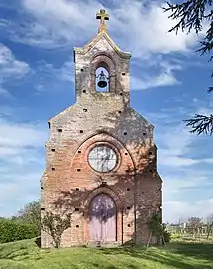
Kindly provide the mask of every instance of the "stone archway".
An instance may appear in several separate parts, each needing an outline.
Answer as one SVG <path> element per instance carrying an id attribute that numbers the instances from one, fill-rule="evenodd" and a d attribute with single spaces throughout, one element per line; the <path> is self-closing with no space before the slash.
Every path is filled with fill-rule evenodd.
<path id="1" fill-rule="evenodd" d="M 88 244 L 97 245 L 97 241 L 93 242 L 91 242 L 90 223 L 91 225 L 91 210 L 92 206 L 96 203 L 100 206 L 98 207 L 101 208 L 101 203 L 103 203 L 104 201 L 100 199 L 98 202 L 98 199 L 102 196 L 100 195 L 104 195 L 105 196 L 101 199 L 105 199 L 105 203 L 108 204 L 109 208 L 109 212 L 107 212 L 108 216 L 112 215 L 115 210 L 115 221 L 114 218 L 110 220 L 111 221 L 111 225 L 114 225 L 115 222 L 115 239 L 112 240 L 118 244 L 118 245 L 123 243 L 122 228 L 122 204 L 117 194 L 109 188 L 107 187 L 99 187 L 90 193 L 84 202 L 83 206 L 85 210 L 84 211 L 84 238 L 85 244 Z M 109 227 L 110 223 L 110 222 L 109 222 L 106 228 Z M 111 208 L 111 214 L 110 211 L 110 206 Z M 106 216 L 104 215 L 104 213 L 102 217 Z M 109 237 L 111 237 L 110 234 Z M 106 208 L 105 211 L 106 213 Z"/>
<path id="2" fill-rule="evenodd" d="M 100 193 L 92 199 L 89 209 L 89 241 L 91 242 L 106 243 L 112 243 L 116 242 L 117 237 L 116 230 L 116 224 L 117 214 L 116 205 L 114 201 L 109 195 L 102 193 Z"/>

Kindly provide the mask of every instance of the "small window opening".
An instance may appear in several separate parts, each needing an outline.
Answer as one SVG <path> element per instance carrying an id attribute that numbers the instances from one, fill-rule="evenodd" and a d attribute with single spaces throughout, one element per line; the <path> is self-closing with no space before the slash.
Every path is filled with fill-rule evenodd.
<path id="1" fill-rule="evenodd" d="M 41 209 L 42 211 L 46 209 L 44 208 L 43 206 Z"/>
<path id="2" fill-rule="evenodd" d="M 131 171 L 127 170 L 126 169 L 126 173 L 129 173 Z"/>
<path id="3" fill-rule="evenodd" d="M 76 188 L 76 191 L 79 191 L 79 188 Z"/>
<path id="4" fill-rule="evenodd" d="M 75 208 L 75 211 L 79 211 L 79 208 Z"/>
<path id="5" fill-rule="evenodd" d="M 78 152 L 79 153 L 81 153 L 80 149 Z"/>
<path id="6" fill-rule="evenodd" d="M 128 223 L 128 227 L 131 227 L 130 223 L 129 225 Z"/>
<path id="7" fill-rule="evenodd" d="M 76 228 L 79 228 L 79 225 L 76 225 Z"/>
<path id="8" fill-rule="evenodd" d="M 130 210 L 130 207 L 128 205 L 127 210 Z"/>
<path id="9" fill-rule="evenodd" d="M 144 131 L 143 135 L 145 136 L 146 134 Z"/>
<path id="10" fill-rule="evenodd" d="M 149 172 L 153 172 L 153 170 L 149 170 Z"/>
<path id="11" fill-rule="evenodd" d="M 83 133 L 83 130 L 80 130 L 80 133 Z"/>
<path id="12" fill-rule="evenodd" d="M 123 71 L 122 75 L 125 76 L 125 73 Z"/>
<path id="13" fill-rule="evenodd" d="M 152 155 L 152 152 L 149 152 L 149 155 Z"/>
<path id="14" fill-rule="evenodd" d="M 78 172 L 82 171 L 80 170 L 82 169 L 77 169 Z"/>
<path id="15" fill-rule="evenodd" d="M 130 188 L 127 188 L 127 191 L 130 191 Z"/>
<path id="16" fill-rule="evenodd" d="M 81 72 L 85 71 L 83 70 L 85 69 L 81 68 Z"/>
<path id="17" fill-rule="evenodd" d="M 52 167 L 52 171 L 55 171 L 55 169 L 56 168 Z"/>
<path id="18" fill-rule="evenodd" d="M 127 132 L 122 133 L 125 135 L 127 135 Z"/>
<path id="19" fill-rule="evenodd" d="M 120 96 L 123 96 L 123 94 L 124 93 L 120 92 Z"/>
<path id="20" fill-rule="evenodd" d="M 105 64 L 104 63 L 96 69 L 95 78 L 96 76 L 96 91 L 99 92 L 109 92 L 109 74 L 108 70 L 104 67 Z"/>
<path id="21" fill-rule="evenodd" d="M 121 114 L 123 112 L 121 111 L 117 111 Z"/>
<path id="22" fill-rule="evenodd" d="M 55 152 L 55 149 L 51 149 L 52 152 Z"/>
<path id="23" fill-rule="evenodd" d="M 59 127 L 58 132 L 62 132 L 62 129 L 60 128 Z"/>
<path id="24" fill-rule="evenodd" d="M 86 93 L 86 90 L 83 90 L 83 93 Z"/>
<path id="25" fill-rule="evenodd" d="M 125 154 L 126 155 L 128 155 L 127 151 Z"/>

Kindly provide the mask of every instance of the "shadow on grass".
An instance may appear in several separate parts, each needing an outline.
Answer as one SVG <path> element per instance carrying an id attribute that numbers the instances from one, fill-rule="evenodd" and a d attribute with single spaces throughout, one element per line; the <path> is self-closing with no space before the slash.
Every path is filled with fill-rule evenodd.
<path id="1" fill-rule="evenodd" d="M 88 266 L 99 269 L 114 269 L 121 268 L 114 264 L 103 264 L 104 260 L 108 260 L 107 255 L 118 256 L 116 255 L 121 255 L 120 257 L 122 260 L 123 255 L 138 259 L 137 260 L 137 264 L 134 264 L 133 261 L 129 264 L 125 264 L 125 268 L 132 269 L 140 269 L 143 262 L 145 260 L 156 263 L 156 268 L 163 268 L 167 266 L 171 266 L 172 268 L 183 269 L 201 269 L 199 268 L 213 269 L 213 243 L 199 243 L 179 242 L 177 243 L 172 243 L 165 247 L 162 246 L 153 248 L 133 247 L 106 248 L 94 249 L 94 252 L 99 255 L 103 255 L 103 259 L 101 259 L 101 264 L 99 264 L 94 260 L 88 261 Z M 46 257 L 47 252 L 48 254 L 52 250 L 45 250 L 44 252 L 39 248 L 35 242 L 31 245 L 24 244 L 15 249 L 11 244 L 11 248 L 8 248 L 8 246 L 0 245 L 0 259 L 7 259 L 17 261 L 25 260 L 34 261 L 39 260 Z M 85 259 L 84 249 L 82 247 L 83 263 Z M 72 255 L 72 249 L 70 249 L 70 255 Z M 74 269 L 75 267 L 74 262 L 72 265 Z M 55 261 L 57 264 L 57 259 Z M 140 266 L 138 263 L 140 261 Z"/>
<path id="2" fill-rule="evenodd" d="M 159 263 L 162 265 L 167 265 L 182 269 L 201 269 L 199 268 L 213 269 L 213 244 L 195 243 L 187 243 L 184 242 L 180 243 L 172 243 L 166 247 L 160 247 L 153 249 L 148 248 L 126 247 L 114 249 L 99 249 L 104 254 L 112 254 L 116 255 L 118 254 L 129 255 L 132 257 L 144 259 Z M 203 263 L 203 259 L 205 263 L 205 267 L 200 265 Z M 193 258 L 189 260 L 188 258 Z"/>
<path id="3" fill-rule="evenodd" d="M 190 242 L 192 243 L 186 242 L 182 242 L 175 244 L 171 244 L 170 249 L 171 252 L 179 254 L 189 257 L 193 257 L 199 259 L 205 259 L 213 262 L 213 243 L 204 243 L 200 242 L 200 243 L 195 242 L 197 243 Z"/>
<path id="4" fill-rule="evenodd" d="M 17 248 L 18 247 L 15 247 L 16 242 L 12 243 L 10 247 L 6 244 L 4 246 L 4 244 L 0 246 L 0 260 L 6 259 L 9 260 L 28 260 L 32 258 L 32 256 L 34 260 L 38 260 L 41 259 L 40 254 L 39 256 L 40 250 L 37 245 L 36 242 L 30 246 L 24 243 Z"/>
<path id="5" fill-rule="evenodd" d="M 98 269 L 117 269 L 119 268 L 113 265 L 111 265 L 107 266 L 107 265 L 103 267 L 104 266 L 96 263 L 92 263 L 94 264 L 89 264 L 92 266 Z M 141 267 L 130 264 L 126 266 L 129 266 L 125 268 L 132 269 L 140 269 Z"/>

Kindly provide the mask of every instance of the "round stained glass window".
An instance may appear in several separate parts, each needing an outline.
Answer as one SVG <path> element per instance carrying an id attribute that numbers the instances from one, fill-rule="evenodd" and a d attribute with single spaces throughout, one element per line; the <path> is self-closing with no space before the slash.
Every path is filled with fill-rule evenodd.
<path id="1" fill-rule="evenodd" d="M 117 156 L 114 150 L 111 148 L 105 145 L 101 145 L 93 148 L 90 152 L 88 157 L 88 161 L 91 167 L 95 170 L 99 172 L 108 172 L 114 169 L 117 163 Z"/>

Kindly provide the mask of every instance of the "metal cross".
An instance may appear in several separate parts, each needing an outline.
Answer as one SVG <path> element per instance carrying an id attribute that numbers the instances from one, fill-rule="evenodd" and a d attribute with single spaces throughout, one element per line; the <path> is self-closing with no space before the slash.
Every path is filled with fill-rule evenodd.
<path id="1" fill-rule="evenodd" d="M 99 30 L 98 32 L 102 32 L 103 31 L 107 32 L 107 27 L 105 23 L 105 20 L 109 20 L 109 16 L 104 9 L 101 9 L 99 13 L 96 14 L 96 19 L 100 19 L 100 23 Z"/>

